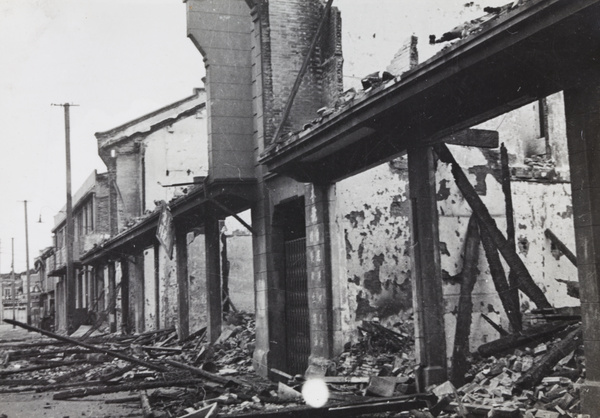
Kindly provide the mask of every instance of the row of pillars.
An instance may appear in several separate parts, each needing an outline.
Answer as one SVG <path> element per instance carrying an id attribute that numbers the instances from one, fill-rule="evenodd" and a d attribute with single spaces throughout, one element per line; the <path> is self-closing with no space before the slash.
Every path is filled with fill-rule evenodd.
<path id="1" fill-rule="evenodd" d="M 123 333 L 142 330 L 144 326 L 144 258 L 139 254 L 118 258 L 121 270 L 121 276 L 119 288 L 117 286 L 117 271 L 116 266 L 117 260 L 111 260 L 107 262 L 106 267 L 108 286 L 105 302 L 105 307 L 108 311 L 111 332 L 116 332 L 118 328 L 117 317 L 117 307 L 121 312 L 121 321 L 120 328 Z M 209 341 L 215 341 L 221 333 L 222 318 L 222 293 L 221 289 L 220 226 L 216 211 L 206 210 L 204 229 L 206 266 L 207 337 Z M 184 226 L 175 224 L 175 257 L 177 281 L 177 303 L 178 307 L 177 322 L 179 337 L 183 339 L 189 336 L 189 315 L 190 305 L 187 230 Z M 161 270 L 159 244 L 154 245 L 154 288 L 153 292 L 156 297 L 153 314 L 156 322 L 155 329 L 161 329 L 160 294 L 160 274 Z M 94 268 L 95 280 L 103 281 L 105 269 L 101 264 Z M 121 294 L 120 306 L 116 306 L 117 293 Z M 137 310 L 134 320 L 130 319 L 132 310 Z M 131 300 L 136 300 L 136 306 L 131 306 Z M 135 294 L 134 298 L 130 298 L 130 294 Z"/>

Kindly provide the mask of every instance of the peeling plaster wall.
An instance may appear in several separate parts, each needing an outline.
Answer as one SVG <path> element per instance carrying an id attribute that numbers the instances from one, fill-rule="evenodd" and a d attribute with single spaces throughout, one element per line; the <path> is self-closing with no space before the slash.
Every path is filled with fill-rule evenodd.
<path id="1" fill-rule="evenodd" d="M 377 317 L 384 323 L 392 324 L 401 318 L 406 318 L 412 313 L 411 272 L 409 251 L 410 247 L 410 203 L 407 196 L 408 178 L 405 159 L 398 159 L 338 183 L 336 204 L 337 222 L 340 233 L 344 233 L 345 249 L 345 260 L 340 259 L 340 263 L 345 262 L 347 277 L 348 316 L 344 320 L 347 326 L 346 332 L 352 332 L 361 320 Z"/>
<path id="2" fill-rule="evenodd" d="M 412 315 L 410 275 L 410 214 L 406 164 L 404 159 L 398 159 L 337 183 L 336 223 L 344 239 L 345 259 L 341 258 L 335 271 L 346 276 L 348 311 L 344 321 L 344 340 L 352 340 L 358 321 L 376 317 L 389 326 Z M 548 97 L 545 103 L 547 116 L 545 137 L 540 137 L 545 117 L 541 115 L 538 101 L 482 124 L 477 128 L 498 130 L 501 140 L 507 147 L 511 168 L 532 173 L 537 166 L 531 164 L 532 150 L 550 148 L 552 157 L 545 155 L 544 165 L 558 173 L 550 183 L 546 177 L 512 177 L 512 194 L 518 252 L 537 284 L 542 288 L 551 304 L 558 307 L 579 305 L 579 301 L 567 295 L 566 284 L 557 280 L 577 280 L 577 270 L 566 258 L 555 251 L 543 232 L 548 227 L 571 249 L 575 251 L 571 200 L 568 167 L 562 93 Z M 436 171 L 441 260 L 444 283 L 445 317 L 448 353 L 452 353 L 457 306 L 460 284 L 456 277 L 462 270 L 464 241 L 471 210 L 456 186 L 447 164 L 439 163 Z M 492 150 L 467 147 L 449 146 L 502 232 L 506 231 L 505 201 L 500 182 L 499 149 Z M 509 325 L 491 278 L 484 250 L 480 248 L 477 282 L 473 292 L 474 309 L 471 333 L 471 349 L 500 335 L 480 317 L 484 313 L 507 329 Z M 521 293 L 522 310 L 527 311 L 534 307 Z"/>

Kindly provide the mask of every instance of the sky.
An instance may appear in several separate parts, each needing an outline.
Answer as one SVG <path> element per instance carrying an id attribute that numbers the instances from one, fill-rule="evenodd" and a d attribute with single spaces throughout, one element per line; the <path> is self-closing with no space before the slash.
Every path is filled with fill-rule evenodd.
<path id="1" fill-rule="evenodd" d="M 0 273 L 11 272 L 11 239 L 14 238 L 14 266 L 16 272 L 25 271 L 25 199 L 28 209 L 29 262 L 31 268 L 40 250 L 52 244 L 53 217 L 66 203 L 65 133 L 63 108 L 52 104 L 71 104 L 71 144 L 72 188 L 73 194 L 94 170 L 105 172 L 105 166 L 97 155 L 96 132 L 106 131 L 192 94 L 194 87 L 201 87 L 204 74 L 203 58 L 186 35 L 186 5 L 179 0 L 0 0 L 0 199 Z M 440 34 L 465 21 L 483 15 L 483 6 L 498 6 L 508 1 L 422 0 L 335 0 L 334 5 L 342 12 L 345 85 L 360 86 L 360 78 L 372 72 L 384 69 L 405 40 L 412 34 L 418 35 L 420 60 L 424 60 L 441 48 L 428 46 L 428 34 Z"/>

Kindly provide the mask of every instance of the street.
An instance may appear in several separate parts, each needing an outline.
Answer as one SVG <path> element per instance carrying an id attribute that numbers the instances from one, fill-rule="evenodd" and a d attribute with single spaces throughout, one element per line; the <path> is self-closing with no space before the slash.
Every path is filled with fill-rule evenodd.
<path id="1" fill-rule="evenodd" d="M 140 401 L 130 401 L 126 403 L 106 403 L 105 400 L 128 398 L 132 395 L 121 393 L 109 394 L 81 399 L 56 401 L 52 399 L 53 391 L 38 393 L 32 391 L 5 393 L 8 389 L 12 390 L 16 389 L 3 386 L 0 390 L 0 417 L 13 418 L 48 417 L 48 418 L 81 417 L 113 418 L 120 417 L 142 417 Z M 11 342 L 17 342 L 21 343 L 41 339 L 40 335 L 20 328 L 14 328 L 10 325 L 2 323 L 0 327 L 0 344 L 4 345 Z M 6 350 L 2 348 L 0 352 L 3 355 Z"/>

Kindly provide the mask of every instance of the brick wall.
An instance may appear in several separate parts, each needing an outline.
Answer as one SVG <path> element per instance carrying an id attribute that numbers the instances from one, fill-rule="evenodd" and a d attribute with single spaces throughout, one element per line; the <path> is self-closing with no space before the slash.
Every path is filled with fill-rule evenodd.
<path id="1" fill-rule="evenodd" d="M 95 224 L 94 226 L 95 232 L 102 233 L 110 233 L 110 200 L 109 195 L 110 191 L 109 182 L 109 177 L 108 172 L 97 176 L 95 203 Z"/>
<path id="2" fill-rule="evenodd" d="M 116 158 L 116 183 L 118 187 L 117 196 L 118 220 L 119 230 L 122 230 L 130 219 L 140 216 L 141 212 L 141 204 L 139 192 L 140 188 L 139 182 L 140 178 L 139 159 L 139 155 L 134 148 L 134 144 L 126 144 L 124 148 L 118 150 Z"/>
<path id="3" fill-rule="evenodd" d="M 282 114 L 301 66 L 307 54 L 324 10 L 322 3 L 317 0 L 283 0 L 269 3 L 263 1 L 258 4 L 256 10 L 260 20 L 262 57 L 263 91 L 265 98 L 265 135 L 269 143 L 281 119 Z M 334 8 L 320 38 L 307 70 L 303 77 L 285 126 L 283 132 L 298 130 L 306 123 L 317 117 L 316 110 L 333 102 L 342 89 L 341 19 L 338 10 Z"/>

